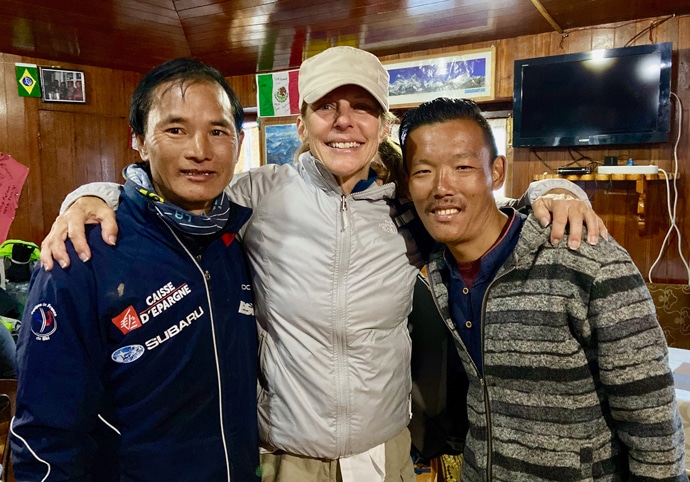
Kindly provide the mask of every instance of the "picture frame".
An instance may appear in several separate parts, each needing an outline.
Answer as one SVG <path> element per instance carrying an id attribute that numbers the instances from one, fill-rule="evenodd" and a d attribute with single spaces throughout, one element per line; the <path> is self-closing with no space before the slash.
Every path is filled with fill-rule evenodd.
<path id="1" fill-rule="evenodd" d="M 85 75 L 83 71 L 77 70 L 70 70 L 55 68 L 39 67 L 41 86 L 41 98 L 43 102 L 80 103 L 86 103 L 86 92 Z"/>
<path id="2" fill-rule="evenodd" d="M 454 97 L 471 99 L 477 101 L 488 101 L 494 99 L 495 71 L 495 45 L 487 48 L 407 59 L 382 62 L 390 76 L 389 85 L 389 100 L 391 108 L 400 108 L 413 107 L 438 97 Z"/>
<path id="3" fill-rule="evenodd" d="M 293 116 L 273 117 L 263 117 L 259 118 L 261 152 L 261 165 L 268 164 L 284 164 L 293 162 L 295 155 L 301 144 L 297 131 L 296 122 L 297 115 Z"/>

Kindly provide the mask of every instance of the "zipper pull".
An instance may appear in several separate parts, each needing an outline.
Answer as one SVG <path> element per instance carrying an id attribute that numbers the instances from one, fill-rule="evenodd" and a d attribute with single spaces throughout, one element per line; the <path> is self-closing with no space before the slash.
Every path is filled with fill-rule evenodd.
<path id="1" fill-rule="evenodd" d="M 346 196 L 342 194 L 341 201 L 341 209 L 343 224 L 343 231 L 345 231 L 349 226 L 349 221 L 347 213 L 347 203 Z"/>

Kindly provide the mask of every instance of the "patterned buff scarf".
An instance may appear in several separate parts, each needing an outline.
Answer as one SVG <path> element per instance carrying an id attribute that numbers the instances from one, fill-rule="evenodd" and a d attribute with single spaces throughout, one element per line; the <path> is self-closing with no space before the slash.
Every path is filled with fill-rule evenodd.
<path id="1" fill-rule="evenodd" d="M 210 212 L 197 215 L 182 209 L 166 201 L 156 193 L 150 180 L 150 174 L 148 164 L 133 164 L 126 167 L 124 171 L 125 178 L 136 186 L 138 192 L 149 200 L 149 207 L 157 212 L 168 224 L 182 232 L 193 235 L 210 235 L 216 233 L 225 227 L 229 218 L 230 202 L 224 191 L 216 198 Z"/>

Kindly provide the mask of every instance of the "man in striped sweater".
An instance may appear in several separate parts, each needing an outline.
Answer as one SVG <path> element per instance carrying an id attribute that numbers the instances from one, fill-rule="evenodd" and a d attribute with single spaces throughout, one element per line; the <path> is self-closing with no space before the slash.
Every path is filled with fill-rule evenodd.
<path id="1" fill-rule="evenodd" d="M 626 251 L 612 239 L 591 246 L 584 241 L 578 251 L 567 248 L 567 240 L 556 246 L 549 244 L 550 227 L 543 227 L 535 217 L 496 207 L 492 192 L 504 182 L 505 158 L 498 155 L 492 133 L 476 104 L 468 100 L 438 98 L 405 114 L 399 129 L 410 196 L 427 230 L 439 243 L 429 260 L 428 273 L 436 303 L 455 341 L 469 380 L 467 407 L 470 427 L 466 437 L 462 481 L 480 481 L 688 480 L 685 469 L 684 437 L 668 361 L 667 346 L 655 315 L 655 309 L 642 277 Z"/>

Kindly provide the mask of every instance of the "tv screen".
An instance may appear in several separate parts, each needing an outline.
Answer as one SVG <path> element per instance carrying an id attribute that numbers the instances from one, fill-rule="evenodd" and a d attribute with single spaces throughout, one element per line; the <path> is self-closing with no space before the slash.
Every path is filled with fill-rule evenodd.
<path id="1" fill-rule="evenodd" d="M 647 45 L 599 50 L 580 53 L 530 59 L 516 60 L 514 66 L 513 147 L 576 146 L 664 142 L 668 140 L 670 126 L 671 42 Z"/>

